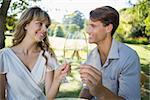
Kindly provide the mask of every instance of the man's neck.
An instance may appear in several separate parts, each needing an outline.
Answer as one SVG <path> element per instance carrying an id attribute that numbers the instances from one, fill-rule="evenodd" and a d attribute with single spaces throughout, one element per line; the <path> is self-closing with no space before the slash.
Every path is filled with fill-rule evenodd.
<path id="1" fill-rule="evenodd" d="M 105 40 L 101 42 L 97 45 L 101 59 L 101 63 L 104 64 L 108 56 L 112 43 L 112 38 L 106 38 Z"/>

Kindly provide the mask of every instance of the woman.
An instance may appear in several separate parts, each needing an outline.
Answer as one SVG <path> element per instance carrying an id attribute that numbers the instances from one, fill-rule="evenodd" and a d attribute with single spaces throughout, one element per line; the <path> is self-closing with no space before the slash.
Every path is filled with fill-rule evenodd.
<path id="1" fill-rule="evenodd" d="M 61 80 L 69 73 L 71 69 L 69 64 L 64 64 L 58 68 L 58 64 L 56 60 L 54 52 L 52 50 L 49 45 L 47 32 L 48 28 L 51 23 L 51 21 L 48 14 L 44 11 L 38 7 L 33 7 L 31 8 L 26 10 L 21 16 L 16 27 L 16 28 L 13 41 L 13 46 L 9 48 L 5 48 L 0 51 L 0 100 L 5 100 L 6 98 L 9 100 L 53 100 L 57 94 L 60 84 Z M 6 95 L 5 89 L 6 87 L 7 93 Z M 55 71 L 53 70 L 56 69 Z M 4 96 L 7 95 L 6 97 Z"/>

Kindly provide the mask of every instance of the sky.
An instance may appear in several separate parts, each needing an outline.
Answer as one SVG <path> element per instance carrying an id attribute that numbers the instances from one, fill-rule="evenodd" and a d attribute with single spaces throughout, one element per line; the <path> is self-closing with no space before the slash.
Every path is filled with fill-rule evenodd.
<path id="1" fill-rule="evenodd" d="M 35 6 L 35 5 L 39 6 L 43 9 L 47 11 L 52 19 L 54 19 L 59 22 L 61 22 L 64 15 L 66 15 L 72 13 L 74 11 L 78 10 L 84 14 L 85 18 L 87 18 L 88 20 L 89 13 L 91 10 L 101 6 L 111 6 L 118 10 L 118 11 L 123 8 L 126 8 L 130 6 L 128 1 L 130 1 L 128 0 L 41 0 L 40 2 L 32 3 L 31 2 L 31 6 Z M 135 4 L 137 1 L 138 0 L 129 0 L 131 1 L 131 3 Z"/>

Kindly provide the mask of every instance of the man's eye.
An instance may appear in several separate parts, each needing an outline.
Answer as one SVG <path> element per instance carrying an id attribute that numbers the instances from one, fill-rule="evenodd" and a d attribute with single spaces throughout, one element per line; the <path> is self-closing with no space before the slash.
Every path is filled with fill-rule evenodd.
<path id="1" fill-rule="evenodd" d="M 96 26 L 92 24 L 89 26 L 94 27 Z"/>
<path id="2" fill-rule="evenodd" d="M 39 25 L 42 26 L 42 23 L 40 21 Z"/>

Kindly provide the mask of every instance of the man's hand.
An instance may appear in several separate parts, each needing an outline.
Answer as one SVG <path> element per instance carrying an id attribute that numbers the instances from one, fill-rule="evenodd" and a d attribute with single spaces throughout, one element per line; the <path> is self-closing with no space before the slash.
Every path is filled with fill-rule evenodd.
<path id="1" fill-rule="evenodd" d="M 102 73 L 98 70 L 92 66 L 84 64 L 83 64 L 81 65 L 80 66 L 80 76 L 84 84 L 85 83 L 86 84 L 89 89 L 89 90 L 91 94 L 91 95 L 95 96 L 99 96 L 100 92 L 100 88 L 102 87 Z"/>
<path id="2" fill-rule="evenodd" d="M 82 65 L 80 65 L 80 75 L 83 82 L 84 83 L 85 83 L 88 88 L 90 93 L 92 96 L 96 96 L 98 100 L 100 99 L 101 100 L 111 100 L 109 99 L 114 100 L 123 100 L 123 98 L 119 96 L 116 95 L 108 89 L 102 85 L 102 73 L 98 70 L 92 66 L 84 64 Z"/>

